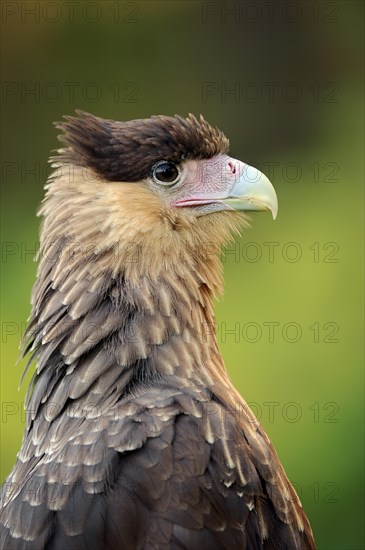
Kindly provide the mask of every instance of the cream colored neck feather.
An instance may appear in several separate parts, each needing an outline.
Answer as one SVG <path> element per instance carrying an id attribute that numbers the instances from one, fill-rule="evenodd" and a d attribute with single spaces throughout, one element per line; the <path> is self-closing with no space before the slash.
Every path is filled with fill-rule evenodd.
<path id="1" fill-rule="evenodd" d="M 33 297 L 33 318 L 38 315 L 38 321 L 49 322 L 42 330 L 42 344 L 55 342 L 61 331 L 59 315 L 54 322 L 52 315 L 57 306 L 54 302 L 58 299 L 67 308 L 71 323 L 75 325 L 60 346 L 65 363 L 77 370 L 83 355 L 91 349 L 90 340 L 97 343 L 111 335 L 111 343 L 107 344 L 121 367 L 129 367 L 139 360 L 149 359 L 152 368 L 163 376 L 175 375 L 189 383 L 194 382 L 212 388 L 232 388 L 217 346 L 213 305 L 213 296 L 222 290 L 221 249 L 242 220 L 236 213 L 222 212 L 196 218 L 190 211 L 169 208 L 141 183 L 100 182 L 88 169 L 64 165 L 51 180 L 40 213 L 44 218 L 41 234 L 41 260 Z M 57 293 L 45 302 L 45 291 L 51 286 Z M 113 300 L 109 311 L 103 303 L 103 299 Z M 120 326 L 125 311 L 130 312 Z M 99 331 L 89 329 L 96 324 Z M 117 282 L 111 289 L 111 281 Z"/>

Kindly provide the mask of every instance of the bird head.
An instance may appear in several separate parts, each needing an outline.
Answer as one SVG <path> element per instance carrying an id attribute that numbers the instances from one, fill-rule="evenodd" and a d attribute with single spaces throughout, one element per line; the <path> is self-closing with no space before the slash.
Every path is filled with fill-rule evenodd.
<path id="1" fill-rule="evenodd" d="M 98 243 L 109 249 L 122 239 L 151 245 L 160 260 L 167 256 L 174 262 L 173 249 L 182 250 L 181 242 L 215 242 L 221 244 L 229 239 L 231 230 L 248 221 L 242 212 L 268 209 L 276 217 L 278 206 L 275 191 L 267 177 L 258 170 L 228 155 L 229 141 L 221 131 L 207 123 L 201 115 L 199 119 L 190 114 L 186 119 L 179 116 L 160 116 L 123 122 L 103 119 L 77 110 L 77 117 L 65 117 L 65 121 L 55 124 L 63 132 L 59 138 L 65 145 L 52 160 L 57 168 L 73 167 L 78 170 L 78 177 L 52 177 L 58 189 L 48 194 L 58 198 L 71 213 L 67 231 L 74 230 L 74 234 L 81 235 L 84 227 L 91 223 L 99 230 Z"/>

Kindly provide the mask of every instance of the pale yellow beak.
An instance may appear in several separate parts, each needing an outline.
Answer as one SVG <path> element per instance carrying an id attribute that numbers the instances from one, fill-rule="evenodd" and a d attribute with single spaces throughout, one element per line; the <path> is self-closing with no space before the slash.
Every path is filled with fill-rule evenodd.
<path id="1" fill-rule="evenodd" d="M 237 210 L 258 211 L 270 210 L 274 219 L 276 219 L 278 210 L 278 202 L 276 193 L 269 179 L 261 172 L 257 169 L 239 161 L 236 161 L 239 166 L 239 173 L 236 181 L 223 199 L 224 203 Z"/>

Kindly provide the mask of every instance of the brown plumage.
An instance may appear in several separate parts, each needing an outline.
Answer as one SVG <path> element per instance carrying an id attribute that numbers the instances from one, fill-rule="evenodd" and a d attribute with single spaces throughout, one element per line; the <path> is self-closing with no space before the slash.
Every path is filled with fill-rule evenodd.
<path id="1" fill-rule="evenodd" d="M 247 166 L 227 156 L 228 142 L 224 135 L 200 118 L 162 117 L 118 123 L 81 113 L 59 125 L 66 148 L 59 151 L 42 208 L 41 257 L 32 300 L 32 313 L 25 350 L 38 365 L 27 397 L 28 421 L 23 443 L 15 466 L 3 488 L 1 518 L 2 547 L 6 549 L 160 549 L 314 549 L 314 543 L 308 520 L 265 432 L 231 382 L 218 349 L 214 328 L 213 296 L 223 288 L 219 255 L 221 247 L 247 218 L 236 210 L 269 209 L 276 213 L 276 198 L 268 181 L 260 173 L 252 193 L 252 181 L 243 173 Z"/>
<path id="2" fill-rule="evenodd" d="M 197 159 L 210 158 L 221 153 L 227 153 L 230 143 L 221 131 L 211 126 L 203 119 L 199 121 L 191 115 L 185 119 L 179 116 L 172 117 L 164 116 L 154 116 L 148 119 L 133 120 L 124 122 L 103 119 L 87 114 L 80 113 L 81 118 L 65 117 L 67 121 L 55 125 L 64 132 L 60 139 L 69 147 L 58 156 L 58 161 L 82 165 L 94 168 L 104 178 L 110 181 L 138 181 L 148 177 L 153 163 L 161 159 L 179 162 L 186 159 Z"/>

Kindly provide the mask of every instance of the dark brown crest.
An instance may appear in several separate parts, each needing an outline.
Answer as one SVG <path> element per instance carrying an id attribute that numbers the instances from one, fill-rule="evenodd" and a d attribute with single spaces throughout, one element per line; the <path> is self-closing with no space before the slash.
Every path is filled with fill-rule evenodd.
<path id="1" fill-rule="evenodd" d="M 160 160 L 170 160 L 178 163 L 185 159 L 210 158 L 218 154 L 228 152 L 229 141 L 221 131 L 207 123 L 201 115 L 199 121 L 191 114 L 187 117 L 158 115 L 150 118 L 127 121 L 116 121 L 105 119 L 76 110 L 78 117 L 66 116 L 65 121 L 54 124 L 64 132 L 58 137 L 67 147 L 59 152 L 58 156 L 51 160 L 91 167 L 104 178 L 111 181 L 137 181 L 149 176 L 153 165 Z"/>

